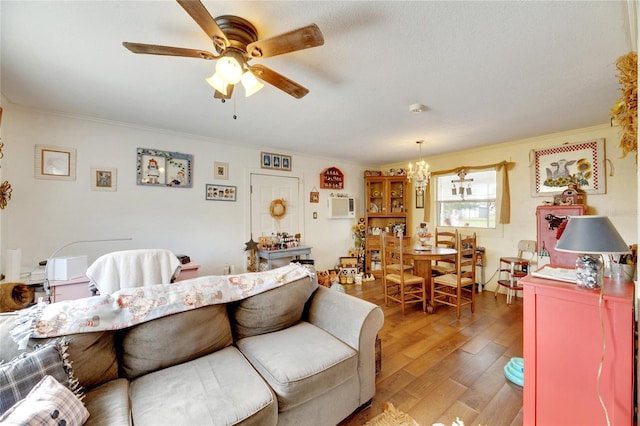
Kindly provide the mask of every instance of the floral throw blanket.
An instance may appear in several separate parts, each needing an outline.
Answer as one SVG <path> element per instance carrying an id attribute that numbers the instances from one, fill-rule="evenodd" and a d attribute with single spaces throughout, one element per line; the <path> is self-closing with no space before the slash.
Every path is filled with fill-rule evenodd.
<path id="1" fill-rule="evenodd" d="M 162 284 L 122 289 L 112 294 L 47 304 L 43 303 L 19 311 L 16 327 L 10 331 L 13 340 L 18 343 L 20 349 L 25 349 L 30 337 L 43 338 L 86 332 L 122 329 L 133 325 L 176 313 L 194 309 L 208 305 L 225 303 L 239 300 L 278 287 L 306 276 L 313 277 L 313 272 L 298 264 L 291 264 L 270 271 L 235 275 L 215 276 L 205 276 L 189 280 L 180 281 L 170 284 Z"/>

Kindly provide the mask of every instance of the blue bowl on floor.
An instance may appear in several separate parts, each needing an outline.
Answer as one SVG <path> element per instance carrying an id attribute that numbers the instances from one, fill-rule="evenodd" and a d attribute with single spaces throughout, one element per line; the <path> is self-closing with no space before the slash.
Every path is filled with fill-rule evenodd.
<path id="1" fill-rule="evenodd" d="M 504 370 L 505 377 L 512 382 L 517 385 L 523 387 L 524 385 L 524 363 L 523 358 L 514 357 L 505 365 Z"/>

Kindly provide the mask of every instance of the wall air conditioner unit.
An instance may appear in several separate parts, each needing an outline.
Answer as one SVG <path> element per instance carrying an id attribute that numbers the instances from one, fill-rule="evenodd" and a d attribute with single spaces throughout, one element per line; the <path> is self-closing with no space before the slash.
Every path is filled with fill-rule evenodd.
<path id="1" fill-rule="evenodd" d="M 327 201 L 328 205 L 328 218 L 332 219 L 351 218 L 356 218 L 355 212 L 356 204 L 354 198 L 346 197 L 329 197 Z"/>

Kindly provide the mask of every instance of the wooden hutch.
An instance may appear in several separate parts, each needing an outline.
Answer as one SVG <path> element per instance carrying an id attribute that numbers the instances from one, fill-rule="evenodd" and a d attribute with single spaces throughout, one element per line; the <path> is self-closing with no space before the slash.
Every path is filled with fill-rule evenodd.
<path id="1" fill-rule="evenodd" d="M 410 186 L 406 176 L 365 176 L 365 217 L 367 229 L 367 235 L 365 241 L 365 251 L 364 272 L 379 278 L 382 272 L 380 255 L 381 241 L 381 232 L 388 228 L 392 232 L 396 226 L 404 227 L 405 238 L 411 238 L 411 227 L 409 221 Z"/>

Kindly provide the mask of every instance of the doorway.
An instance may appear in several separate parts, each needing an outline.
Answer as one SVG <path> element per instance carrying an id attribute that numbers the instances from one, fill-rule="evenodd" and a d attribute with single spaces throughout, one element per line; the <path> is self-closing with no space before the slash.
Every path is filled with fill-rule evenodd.
<path id="1" fill-rule="evenodd" d="M 250 216 L 251 230 L 254 240 L 258 241 L 260 236 L 269 236 L 276 233 L 286 233 L 292 235 L 302 233 L 302 225 L 303 209 L 300 201 L 301 181 L 300 177 L 282 176 L 252 173 L 250 177 L 251 193 L 251 212 Z M 284 214 L 278 217 L 272 215 L 272 204 L 273 200 L 284 200 Z"/>

